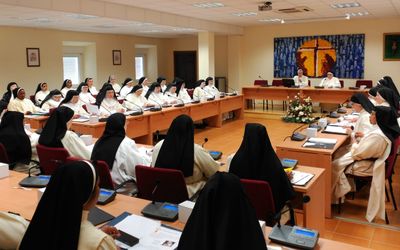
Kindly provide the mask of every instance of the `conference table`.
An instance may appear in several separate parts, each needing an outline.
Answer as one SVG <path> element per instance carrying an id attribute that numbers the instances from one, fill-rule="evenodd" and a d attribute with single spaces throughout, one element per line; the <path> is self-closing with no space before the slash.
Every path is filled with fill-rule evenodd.
<path id="1" fill-rule="evenodd" d="M 18 184 L 20 180 L 28 175 L 14 171 L 10 171 L 10 176 L 2 179 L 0 179 L 0 199 L 2 201 L 0 204 L 0 211 L 8 211 L 19 214 L 26 219 L 30 220 L 32 218 L 38 202 L 38 190 L 31 188 L 21 188 Z M 103 206 L 98 206 L 98 207 L 114 216 L 118 216 L 124 212 L 128 212 L 137 215 L 141 215 L 141 210 L 152 201 L 150 201 L 124 195 L 117 194 L 115 200 L 108 204 Z M 315 249 L 324 249 L 328 250 L 339 249 L 349 249 L 358 250 L 367 249 L 361 247 L 322 238 L 321 237 Z M 183 230 L 185 224 L 178 221 L 170 222 L 163 221 L 162 223 L 178 229 Z M 272 228 L 266 227 L 264 236 L 269 247 L 270 246 L 274 246 L 279 247 L 280 245 L 272 243 L 268 240 L 268 236 Z M 238 228 L 238 230 L 244 230 L 246 229 Z M 283 249 L 288 249 L 290 248 L 283 247 Z"/>
<path id="2" fill-rule="evenodd" d="M 243 119 L 243 95 L 238 95 L 236 96 L 227 96 L 223 98 L 198 103 L 187 104 L 182 107 L 172 107 L 164 108 L 160 111 L 153 112 L 145 111 L 142 115 L 134 116 L 127 116 L 126 123 L 127 128 L 126 133 L 129 138 L 134 138 L 136 142 L 144 144 L 153 144 L 153 133 L 168 129 L 172 121 L 178 116 L 184 114 L 189 115 L 195 121 L 205 119 L 208 125 L 212 127 L 221 127 L 223 122 L 223 114 L 232 111 L 236 119 Z M 105 122 L 97 122 L 93 123 L 85 122 L 73 122 L 70 129 L 81 134 L 87 134 L 91 135 L 95 138 L 101 137 L 105 128 Z M 43 128 L 48 117 L 42 116 L 25 116 L 25 123 L 29 123 L 33 129 Z"/>
<path id="3" fill-rule="evenodd" d="M 302 147 L 305 141 L 291 141 L 290 139 L 283 141 L 276 146 L 276 152 L 279 158 L 287 158 L 294 159 L 298 160 L 298 164 L 308 166 L 320 168 L 326 169 L 325 170 L 324 180 L 325 184 L 325 215 L 327 218 L 331 218 L 331 184 L 332 166 L 333 156 L 337 149 L 346 144 L 350 142 L 350 136 L 348 135 L 331 134 L 318 132 L 317 135 L 318 138 L 327 138 L 336 139 L 337 141 L 333 149 L 310 148 Z M 305 134 L 304 130 L 302 134 Z"/>
<path id="4" fill-rule="evenodd" d="M 348 100 L 353 94 L 357 93 L 361 93 L 368 94 L 368 89 L 358 89 L 336 88 L 324 88 L 324 89 L 312 87 L 297 88 L 293 88 L 274 86 L 265 87 L 257 86 L 247 86 L 242 88 L 242 94 L 244 97 L 244 101 L 257 99 L 268 100 L 275 100 L 286 101 L 293 98 L 294 96 L 299 94 L 306 97 L 310 97 L 313 102 L 340 104 Z"/>

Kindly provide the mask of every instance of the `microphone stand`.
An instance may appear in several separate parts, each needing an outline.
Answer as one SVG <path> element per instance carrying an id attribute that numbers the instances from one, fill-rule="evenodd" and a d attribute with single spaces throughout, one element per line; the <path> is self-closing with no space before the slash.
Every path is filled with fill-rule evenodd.
<path id="1" fill-rule="evenodd" d="M 136 112 L 135 112 L 129 115 L 135 115 L 133 114 L 138 115 L 140 115 L 144 113 L 144 111 L 142 107 L 130 101 L 125 98 L 124 101 L 125 101 L 139 108 L 140 111 Z"/>

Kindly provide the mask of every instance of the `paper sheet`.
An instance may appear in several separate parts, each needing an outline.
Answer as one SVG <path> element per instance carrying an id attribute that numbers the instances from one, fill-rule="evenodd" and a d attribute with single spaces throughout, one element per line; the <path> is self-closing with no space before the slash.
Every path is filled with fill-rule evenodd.
<path id="1" fill-rule="evenodd" d="M 336 126 L 332 126 L 328 125 L 325 129 L 324 132 L 331 133 L 347 134 L 347 130 L 345 128 Z"/>
<path id="2" fill-rule="evenodd" d="M 309 173 L 302 172 L 293 170 L 292 172 L 293 174 L 293 178 L 291 179 L 291 183 L 294 185 L 298 185 L 303 186 L 307 183 L 312 179 L 314 175 Z"/>
<path id="3" fill-rule="evenodd" d="M 308 139 L 308 142 L 320 143 L 331 144 L 336 144 L 337 140 L 338 139 L 330 138 L 320 138 L 312 137 Z"/>

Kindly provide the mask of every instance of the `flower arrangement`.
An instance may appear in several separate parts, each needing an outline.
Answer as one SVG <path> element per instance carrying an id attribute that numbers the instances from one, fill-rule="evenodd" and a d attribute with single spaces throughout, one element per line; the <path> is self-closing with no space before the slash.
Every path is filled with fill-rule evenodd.
<path id="1" fill-rule="evenodd" d="M 289 100 L 289 103 L 287 113 L 282 119 L 286 122 L 305 123 L 311 123 L 315 121 L 315 117 L 314 119 L 312 112 L 313 111 L 312 106 L 312 101 L 310 97 L 305 97 L 299 93 L 295 95 L 293 100 Z"/>

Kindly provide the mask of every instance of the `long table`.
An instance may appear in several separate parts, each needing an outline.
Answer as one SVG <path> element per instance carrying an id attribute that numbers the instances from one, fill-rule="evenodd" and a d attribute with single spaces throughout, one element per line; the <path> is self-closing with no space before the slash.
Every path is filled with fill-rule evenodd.
<path id="1" fill-rule="evenodd" d="M 222 127 L 223 113 L 233 111 L 235 119 L 243 119 L 243 95 L 236 96 L 229 96 L 216 100 L 209 101 L 196 104 L 188 104 L 182 107 L 174 107 L 164 108 L 160 111 L 154 112 L 146 111 L 143 115 L 135 116 L 128 116 L 126 122 L 126 133 L 128 137 L 133 138 L 139 143 L 146 144 L 153 144 L 153 133 L 157 131 L 168 129 L 174 118 L 182 114 L 190 115 L 194 121 L 205 119 L 210 127 Z M 94 123 L 84 122 L 73 122 L 71 128 L 73 131 L 83 134 L 89 134 L 98 139 L 102 135 L 105 128 L 105 122 L 98 122 Z M 35 129 L 42 128 L 47 120 L 47 117 L 26 117 L 24 122 L 31 124 L 31 128 Z"/>
<path id="2" fill-rule="evenodd" d="M 276 146 L 276 152 L 279 158 L 289 158 L 298 160 L 298 164 L 308 166 L 321 168 L 325 169 L 325 215 L 327 218 L 331 218 L 331 183 L 332 167 L 333 155 L 339 147 L 349 142 L 350 137 L 346 135 L 329 134 L 325 133 L 318 132 L 317 137 L 322 138 L 330 138 L 337 139 L 337 142 L 333 149 L 307 148 L 302 147 L 305 141 L 295 141 L 287 140 L 280 143 Z"/>
<path id="3" fill-rule="evenodd" d="M 336 104 L 340 104 L 344 102 L 350 98 L 354 93 L 362 93 L 367 94 L 368 90 L 364 89 L 364 90 L 355 89 L 355 90 L 343 88 L 328 88 L 320 89 L 312 87 L 297 88 L 277 87 L 273 86 L 269 87 L 251 86 L 247 86 L 242 88 L 242 93 L 244 96 L 245 101 L 248 100 L 258 99 L 267 100 L 280 100 L 285 101 L 292 98 L 299 93 L 303 95 L 311 98 L 313 102 L 331 103 Z"/>
<path id="4" fill-rule="evenodd" d="M 26 219 L 30 220 L 32 217 L 37 205 L 38 200 L 37 189 L 26 189 L 18 188 L 18 182 L 23 178 L 27 176 L 26 174 L 10 171 L 10 176 L 0 180 L 0 200 L 2 201 L 0 204 L 0 211 L 10 211 L 16 213 L 18 213 Z M 124 195 L 117 194 L 116 199 L 112 202 L 103 206 L 98 207 L 114 216 L 117 216 L 126 211 L 135 214 L 140 215 L 142 209 L 152 201 L 150 201 Z M 346 249 L 361 250 L 365 248 L 322 238 L 320 238 L 318 244 L 315 249 L 336 249 Z M 174 222 L 169 222 L 163 221 L 163 223 L 182 230 L 186 225 L 178 221 Z M 280 246 L 269 242 L 268 236 L 271 231 L 271 227 L 267 227 L 264 236 L 268 244 L 272 246 Z M 244 230 L 246 229 L 238 228 L 238 230 Z"/>

